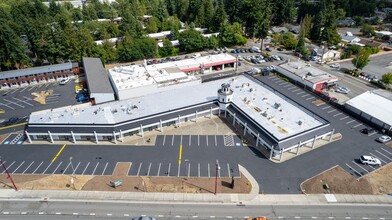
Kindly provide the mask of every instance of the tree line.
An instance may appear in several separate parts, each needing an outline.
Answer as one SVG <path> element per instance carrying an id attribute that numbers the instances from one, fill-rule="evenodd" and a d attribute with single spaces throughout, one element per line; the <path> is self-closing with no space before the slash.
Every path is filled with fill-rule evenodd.
<path id="1" fill-rule="evenodd" d="M 161 57 L 175 55 L 178 51 L 169 40 L 179 40 L 180 44 L 179 50 L 191 52 L 207 48 L 246 44 L 246 37 L 262 39 L 266 38 L 271 25 L 296 22 L 303 23 L 304 18 L 308 15 L 307 30 L 302 32 L 304 37 L 335 43 L 339 38 L 336 32 L 336 20 L 339 16 L 352 15 L 371 15 L 377 5 L 375 0 L 322 0 L 318 1 L 302 0 L 298 1 L 292 0 L 118 0 L 111 5 L 94 0 L 80 8 L 74 8 L 69 2 L 59 5 L 52 0 L 47 8 L 40 0 L 3 0 L 0 4 L 0 67 L 2 71 L 40 65 L 47 63 L 53 64 L 70 61 L 79 62 L 83 56 L 100 57 L 104 63 L 115 61 L 131 61 L 144 58 Z M 158 48 L 156 41 L 147 37 L 147 33 L 154 33 L 161 31 L 171 31 L 168 40 L 163 40 L 163 48 Z M 207 28 L 210 33 L 218 32 L 220 36 L 207 38 L 202 36 L 194 27 L 200 27 Z M 123 39 L 117 43 L 105 41 L 99 46 L 93 41 L 113 38 L 119 37 Z M 97 22 L 97 18 L 113 20 L 113 22 Z M 178 32 L 182 27 L 181 21 L 185 23 L 187 31 Z M 114 22 L 115 17 L 122 17 L 121 23 Z"/>

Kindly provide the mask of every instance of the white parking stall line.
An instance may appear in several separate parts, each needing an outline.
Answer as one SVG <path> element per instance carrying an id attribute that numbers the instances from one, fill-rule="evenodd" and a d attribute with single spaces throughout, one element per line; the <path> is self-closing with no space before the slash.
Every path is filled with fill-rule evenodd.
<path id="1" fill-rule="evenodd" d="M 3 144 L 11 135 L 12 134 L 8 134 L 8 136 L 1 142 L 0 143 L 1 144 Z"/>
<path id="2" fill-rule="evenodd" d="M 34 162 L 35 161 L 31 162 L 31 164 L 21 173 L 23 174 L 31 167 Z"/>
<path id="3" fill-rule="evenodd" d="M 288 85 L 282 86 L 285 88 L 291 86 L 291 84 L 286 84 Z"/>
<path id="4" fill-rule="evenodd" d="M 221 175 L 220 171 L 221 171 L 220 167 L 221 167 L 218 160 L 217 159 L 217 164 L 219 168 L 218 171 L 218 176 L 220 179 Z"/>
<path id="5" fill-rule="evenodd" d="M 36 174 L 35 173 L 40 167 L 43 163 L 43 161 L 41 161 L 41 162 L 38 166 L 32 173 L 32 174 Z"/>
<path id="6" fill-rule="evenodd" d="M 7 107 L 13 110 L 14 110 L 16 109 L 12 107 L 2 103 L 0 103 L 0 105 Z"/>
<path id="7" fill-rule="evenodd" d="M 20 91 L 19 90 L 20 93 L 24 91 L 28 88 L 30 87 L 27 86 L 24 88 Z"/>
<path id="8" fill-rule="evenodd" d="M 171 167 L 171 163 L 169 163 L 167 176 L 171 175 L 170 174 Z"/>
<path id="9" fill-rule="evenodd" d="M 346 116 L 344 117 L 339 119 L 339 120 L 343 120 L 348 118 L 350 116 Z"/>
<path id="10" fill-rule="evenodd" d="M 392 161 L 392 159 L 384 154 L 377 150 L 375 150 L 376 152 L 380 154 L 384 157 L 391 161 Z"/>
<path id="11" fill-rule="evenodd" d="M 379 157 L 380 156 L 376 156 L 376 155 L 372 153 L 368 153 L 374 157 L 378 158 L 381 162 L 385 163 L 389 163 L 387 162 Z"/>
<path id="12" fill-rule="evenodd" d="M 200 177 L 200 163 L 198 163 L 198 177 Z"/>
<path id="13" fill-rule="evenodd" d="M 11 163 L 12 164 L 8 166 L 7 169 L 8 170 L 9 170 L 11 166 L 15 163 L 15 161 Z M 5 173 L 5 169 L 4 171 L 0 174 L 4 174 Z M 8 161 L 4 161 L 3 164 L 6 164 L 4 163 Z"/>
<path id="14" fill-rule="evenodd" d="M 89 166 L 90 164 L 90 163 L 89 161 L 82 173 L 82 177 Z"/>
<path id="15" fill-rule="evenodd" d="M 288 84 L 287 83 L 287 82 L 284 82 L 277 84 L 281 86 L 282 85 Z"/>
<path id="16" fill-rule="evenodd" d="M 342 113 L 338 113 L 334 115 L 332 116 L 334 117 L 344 114 Z"/>
<path id="17" fill-rule="evenodd" d="M 355 165 L 363 170 L 367 173 L 368 173 L 370 172 L 361 166 L 359 165 L 361 164 L 359 164 L 354 161 L 352 161 Z"/>
<path id="18" fill-rule="evenodd" d="M 11 173 L 13 174 L 26 162 L 24 161 Z"/>
<path id="19" fill-rule="evenodd" d="M 164 135 L 163 140 L 162 146 L 166 145 L 165 144 L 166 135 Z"/>
<path id="20" fill-rule="evenodd" d="M 2 100 L 9 102 L 8 104 L 12 104 L 18 106 L 22 108 L 24 108 L 24 106 L 16 103 L 17 102 L 13 102 L 9 100 L 5 99 Z"/>
<path id="21" fill-rule="evenodd" d="M 297 89 L 290 91 L 292 92 L 296 92 L 302 89 L 297 88 Z"/>
<path id="22" fill-rule="evenodd" d="M 14 99 L 24 103 L 28 105 L 33 106 L 33 105 L 23 100 L 13 97 L 12 98 Z"/>
<path id="23" fill-rule="evenodd" d="M 336 111 L 338 110 L 334 109 L 329 111 L 326 113 L 331 113 Z"/>
<path id="24" fill-rule="evenodd" d="M 141 167 L 142 165 L 142 161 L 139 165 L 138 171 L 136 176 L 139 176 Z"/>
<path id="25" fill-rule="evenodd" d="M 188 167 L 187 176 L 190 177 L 190 171 L 191 165 L 192 164 L 188 163 Z"/>
<path id="26" fill-rule="evenodd" d="M 348 167 L 355 172 L 360 176 L 361 176 L 363 175 L 356 170 L 350 166 L 346 163 L 347 168 Z"/>
<path id="27" fill-rule="evenodd" d="M 102 176 L 103 176 L 107 168 L 108 164 L 108 162 L 107 162 L 101 175 Z"/>
<path id="28" fill-rule="evenodd" d="M 324 110 L 330 108 L 331 108 L 331 106 L 327 106 L 321 109 Z"/>
<path id="29" fill-rule="evenodd" d="M 352 127 L 355 128 L 356 128 L 364 124 L 361 123 L 359 124 L 358 124 Z"/>
<path id="30" fill-rule="evenodd" d="M 280 78 L 273 76 L 275 77 L 268 78 L 272 80 L 271 81 L 281 80 L 280 79 Z"/>
<path id="31" fill-rule="evenodd" d="M 52 174 L 56 174 L 55 173 L 62 163 L 62 161 L 61 161 L 52 173 Z"/>
<path id="32" fill-rule="evenodd" d="M 311 94 L 306 94 L 304 95 L 300 96 L 303 98 L 309 96 Z"/>
<path id="33" fill-rule="evenodd" d="M 92 175 L 94 175 L 97 168 L 99 164 L 99 163 L 98 161 L 93 171 Z"/>
<path id="34" fill-rule="evenodd" d="M 383 148 L 380 149 L 382 150 L 389 154 L 390 155 L 392 155 L 392 153 L 388 151 Z"/>
<path id="35" fill-rule="evenodd" d="M 227 166 L 229 178 L 231 178 L 231 175 L 229 163 L 227 163 Z"/>
<path id="36" fill-rule="evenodd" d="M 28 91 L 30 91 L 34 89 L 35 88 L 37 87 L 33 86 L 29 88 Z"/>
<path id="37" fill-rule="evenodd" d="M 182 141 L 183 137 L 181 134 L 180 139 L 180 143 L 182 146 Z"/>
<path id="38" fill-rule="evenodd" d="M 210 179 L 210 164 L 208 162 L 208 176 Z"/>
<path id="39" fill-rule="evenodd" d="M 45 173 L 48 169 L 53 163 L 51 162 L 48 166 L 42 173 L 42 174 L 46 174 Z"/>
<path id="40" fill-rule="evenodd" d="M 295 94 L 299 95 L 304 93 L 306 92 L 302 91 Z"/>
<path id="41" fill-rule="evenodd" d="M 148 169 L 147 176 L 149 176 L 151 168 L 151 164 L 150 162 Z"/>
<path id="42" fill-rule="evenodd" d="M 355 122 L 357 120 L 353 120 L 351 121 L 345 123 L 348 124 Z"/>
<path id="43" fill-rule="evenodd" d="M 306 100 L 311 100 L 316 98 L 313 97 L 308 97 L 310 98 L 306 98 Z"/>
<path id="44" fill-rule="evenodd" d="M 159 176 L 161 167 L 161 163 L 159 163 L 157 174 L 157 176 Z"/>
<path id="45" fill-rule="evenodd" d="M 174 135 L 172 135 L 171 147 L 172 146 L 174 145 Z"/>
<path id="46" fill-rule="evenodd" d="M 33 99 L 25 96 L 21 96 L 27 100 L 33 100 Z"/>
<path id="47" fill-rule="evenodd" d="M 189 146 L 191 146 L 191 137 L 193 136 L 189 135 Z"/>
<path id="48" fill-rule="evenodd" d="M 293 86 L 286 89 L 291 90 L 292 90 L 298 87 L 294 86 Z"/>
<path id="49" fill-rule="evenodd" d="M 74 175 L 78 168 L 81 163 L 82 162 L 79 162 L 73 171 L 72 175 Z"/>
<path id="50" fill-rule="evenodd" d="M 63 175 L 64 175 L 66 171 L 71 164 L 71 161 L 70 161 L 67 166 L 64 170 L 62 174 Z"/>
<path id="51" fill-rule="evenodd" d="M 180 175 L 181 166 L 179 164 L 178 168 L 178 172 L 177 177 L 181 176 Z"/>
<path id="52" fill-rule="evenodd" d="M 376 130 L 375 132 L 374 132 L 370 134 L 368 134 L 368 136 L 372 136 L 378 133 Z"/>
<path id="53" fill-rule="evenodd" d="M 20 89 L 16 89 L 11 92 L 10 93 L 10 94 L 14 94 L 15 92 L 19 90 Z"/>
<path id="54" fill-rule="evenodd" d="M 215 134 L 215 146 L 217 146 L 217 138 Z"/>
<path id="55" fill-rule="evenodd" d="M 200 136 L 198 134 L 198 146 L 200 146 Z"/>
<path id="56" fill-rule="evenodd" d="M 208 143 L 208 135 L 206 135 L 206 146 L 210 145 Z"/>

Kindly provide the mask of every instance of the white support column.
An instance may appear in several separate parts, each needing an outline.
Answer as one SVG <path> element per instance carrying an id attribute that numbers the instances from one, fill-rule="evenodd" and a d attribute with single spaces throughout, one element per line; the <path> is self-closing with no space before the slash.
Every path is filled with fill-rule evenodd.
<path id="1" fill-rule="evenodd" d="M 300 154 L 299 153 L 299 151 L 301 144 L 301 140 L 298 144 L 297 151 L 296 150 L 296 155 Z"/>
<path id="2" fill-rule="evenodd" d="M 333 134 L 334 134 L 334 129 L 332 129 L 329 140 L 329 142 L 331 142 Z"/>
<path id="3" fill-rule="evenodd" d="M 210 109 L 210 119 L 212 119 L 212 106 Z"/>
<path id="4" fill-rule="evenodd" d="M 209 72 L 212 72 L 212 65 L 209 69 Z"/>
<path id="5" fill-rule="evenodd" d="M 71 132 L 71 135 L 73 139 L 73 141 L 76 145 L 76 139 L 74 134 L 72 130 Z"/>
<path id="6" fill-rule="evenodd" d="M 231 125 L 235 126 L 236 118 L 236 114 L 234 112 L 233 117 L 233 124 Z"/>
<path id="7" fill-rule="evenodd" d="M 32 141 L 28 132 L 26 130 L 25 133 L 29 141 L 29 143 L 32 143 Z"/>
<path id="8" fill-rule="evenodd" d="M 163 132 L 162 120 L 160 120 L 160 125 L 159 123 L 160 128 L 160 132 Z"/>
<path id="9" fill-rule="evenodd" d="M 312 144 L 312 150 L 314 148 L 316 140 L 317 140 L 317 135 L 315 135 L 314 140 Z"/>
<path id="10" fill-rule="evenodd" d="M 244 134 L 243 134 L 245 137 L 247 130 L 247 123 L 245 123 L 244 126 Z"/>
<path id="11" fill-rule="evenodd" d="M 260 141 L 259 138 L 260 140 L 260 136 L 258 132 L 256 140 L 256 146 L 257 148 Z"/>
<path id="12" fill-rule="evenodd" d="M 144 137 L 143 126 L 144 125 L 140 124 L 140 134 L 143 138 Z"/>
<path id="13" fill-rule="evenodd" d="M 221 109 L 219 107 L 218 111 L 218 115 L 220 118 L 221 114 Z"/>
<path id="14" fill-rule="evenodd" d="M 273 148 L 271 148 L 270 151 L 269 159 L 271 160 L 273 155 Z"/>
<path id="15" fill-rule="evenodd" d="M 180 127 L 180 123 L 181 123 L 180 119 L 180 115 L 178 115 L 178 125 L 176 126 Z"/>
<path id="16" fill-rule="evenodd" d="M 225 68 L 224 63 L 222 66 L 222 70 L 226 69 Z"/>
<path id="17" fill-rule="evenodd" d="M 124 142 L 124 137 L 122 131 L 123 130 L 120 130 L 120 134 L 121 142 Z"/>
<path id="18" fill-rule="evenodd" d="M 54 141 L 50 131 L 48 131 L 49 136 L 52 144 L 53 142 L 54 144 Z"/>
<path id="19" fill-rule="evenodd" d="M 280 156 L 279 161 L 281 161 L 283 157 L 283 150 L 280 150 Z"/>
<path id="20" fill-rule="evenodd" d="M 97 135 L 96 131 L 94 131 L 94 135 L 96 140 L 96 143 L 99 144 L 98 136 Z"/>
<path id="21" fill-rule="evenodd" d="M 224 116 L 226 119 L 227 115 L 227 110 L 225 110 L 224 112 Z"/>
<path id="22" fill-rule="evenodd" d="M 113 132 L 113 136 L 115 143 L 116 144 L 117 144 L 117 140 L 116 135 L 114 130 Z"/>
<path id="23" fill-rule="evenodd" d="M 196 109 L 195 114 L 195 122 L 197 122 L 198 116 L 198 111 Z"/>

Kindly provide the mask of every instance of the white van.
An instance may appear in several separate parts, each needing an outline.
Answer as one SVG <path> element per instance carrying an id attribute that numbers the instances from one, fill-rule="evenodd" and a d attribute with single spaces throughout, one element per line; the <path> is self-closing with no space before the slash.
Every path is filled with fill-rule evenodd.
<path id="1" fill-rule="evenodd" d="M 195 54 L 193 54 L 192 57 L 193 58 L 201 57 L 201 54 L 197 53 Z"/>
<path id="2" fill-rule="evenodd" d="M 252 49 L 252 51 L 259 53 L 261 52 L 260 48 L 255 46 L 253 46 Z"/>

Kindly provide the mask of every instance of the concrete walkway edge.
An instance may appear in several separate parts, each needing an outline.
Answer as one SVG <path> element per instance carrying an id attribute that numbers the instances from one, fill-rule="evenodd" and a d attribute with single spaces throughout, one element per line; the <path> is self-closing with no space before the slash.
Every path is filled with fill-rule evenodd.
<path id="1" fill-rule="evenodd" d="M 251 192 L 248 194 L 254 195 L 258 195 L 259 193 L 259 186 L 257 182 L 254 178 L 246 169 L 247 168 L 245 168 L 239 164 L 238 165 L 239 169 L 240 173 L 241 173 L 247 178 L 251 185 Z"/>

